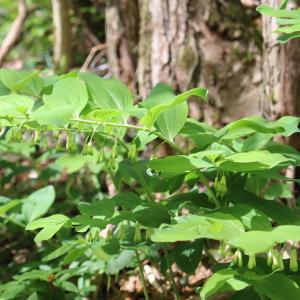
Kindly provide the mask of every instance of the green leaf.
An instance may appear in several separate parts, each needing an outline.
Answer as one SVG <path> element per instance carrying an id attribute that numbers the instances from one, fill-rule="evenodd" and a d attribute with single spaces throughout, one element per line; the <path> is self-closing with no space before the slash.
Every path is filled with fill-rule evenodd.
<path id="1" fill-rule="evenodd" d="M 61 156 L 56 160 L 56 164 L 62 169 L 66 169 L 67 173 L 70 174 L 76 172 L 82 168 L 89 164 L 93 164 L 94 165 L 96 164 L 96 160 L 94 156 L 90 156 L 90 155 L 85 156 L 81 154 L 74 154 L 68 153 Z"/>
<path id="2" fill-rule="evenodd" d="M 33 193 L 28 197 L 24 199 L 23 198 L 22 214 L 26 222 L 30 222 L 40 217 L 46 213 L 54 202 L 55 198 L 55 191 L 52 185 L 45 187 L 38 190 Z"/>
<path id="3" fill-rule="evenodd" d="M 176 218 L 177 224 L 166 226 L 156 230 L 152 236 L 152 240 L 155 242 L 166 242 L 187 241 L 202 238 L 207 238 L 219 240 L 230 240 L 234 236 L 244 232 L 244 228 L 241 222 L 237 219 L 229 214 L 215 212 L 217 213 L 213 213 L 199 216 L 195 215 L 184 216 Z"/>
<path id="4" fill-rule="evenodd" d="M 218 164 L 222 170 L 227 171 L 231 171 L 244 172 L 264 170 L 271 169 L 283 163 L 288 164 L 292 162 L 292 159 L 287 158 L 280 154 L 275 153 L 271 153 L 265 150 L 256 150 L 258 151 L 253 151 L 237 153 L 226 157 L 218 162 Z"/>
<path id="5" fill-rule="evenodd" d="M 160 113 L 156 120 L 154 126 L 161 132 L 163 136 L 172 141 L 179 132 L 183 127 L 187 118 L 188 110 L 187 102 L 183 102 Z M 157 84 L 151 92 L 149 96 L 146 100 L 142 102 L 143 107 L 145 107 L 150 110 L 152 107 L 166 103 L 173 100 L 175 96 L 176 97 L 172 89 L 168 86 L 164 84 Z"/>
<path id="6" fill-rule="evenodd" d="M 42 125 L 59 125 L 57 126 L 65 125 L 69 123 L 71 117 L 78 117 L 80 112 L 81 112 L 87 103 L 88 99 L 87 91 L 84 83 L 80 79 L 76 78 L 68 78 L 57 81 L 54 85 L 52 94 L 43 96 L 44 105 L 39 108 L 32 114 L 32 118 L 37 121 Z"/>
<path id="7" fill-rule="evenodd" d="M 285 9 L 287 5 L 290 0 L 281 0 L 280 5 L 279 9 L 280 8 L 281 9 Z"/>
<path id="8" fill-rule="evenodd" d="M 36 292 L 32 293 L 27 299 L 28 300 L 39 300 L 38 295 Z"/>
<path id="9" fill-rule="evenodd" d="M 69 218 L 65 216 L 60 214 L 56 214 L 49 217 L 39 219 L 31 222 L 26 226 L 26 230 L 34 230 L 39 228 L 43 229 L 37 234 L 35 238 L 35 242 L 39 242 L 50 239 L 57 232 L 62 228 L 69 219 Z"/>
<path id="10" fill-rule="evenodd" d="M 276 9 L 267 5 L 259 5 L 256 10 L 262 14 L 268 16 L 280 18 L 294 18 L 299 19 L 300 17 L 300 12 L 297 10 Z"/>
<path id="11" fill-rule="evenodd" d="M 90 73 L 80 73 L 79 76 L 86 84 L 90 95 L 93 101 L 98 108 L 107 109 L 114 109 L 124 111 L 128 111 L 132 108 L 133 104 L 133 96 L 130 90 L 124 84 L 117 80 L 111 79 L 104 79 L 100 77 Z"/>
<path id="12" fill-rule="evenodd" d="M 107 262 L 114 256 L 118 254 L 119 254 L 120 248 L 119 241 L 115 238 L 114 237 L 111 241 L 107 241 L 103 239 L 98 242 L 93 243 L 91 247 L 90 248 L 93 253 L 98 259 L 103 260 Z"/>
<path id="13" fill-rule="evenodd" d="M 293 198 L 292 189 L 292 188 L 291 184 L 283 183 L 276 183 L 278 184 L 273 184 L 265 191 L 264 198 L 268 200 L 271 200 L 283 198 L 287 199 L 289 198 Z"/>
<path id="14" fill-rule="evenodd" d="M 169 213 L 165 206 L 159 203 L 153 202 L 148 201 L 148 202 L 145 201 L 140 205 L 136 207 L 133 211 L 133 213 L 137 221 L 142 225 L 148 227 L 153 227 L 158 228 L 161 224 L 166 223 L 170 223 L 171 221 Z"/>
<path id="15" fill-rule="evenodd" d="M 61 283 L 61 287 L 66 291 L 77 294 L 80 292 L 78 288 L 74 283 L 68 281 L 64 281 Z"/>
<path id="16" fill-rule="evenodd" d="M 270 231 L 250 231 L 239 234 L 235 237 L 229 240 L 230 245 L 237 248 L 241 249 L 248 255 L 253 255 L 259 253 L 265 253 L 270 249 L 277 243 L 281 243 L 285 242 L 289 240 L 298 241 L 300 234 L 300 226 L 290 225 L 281 225 Z"/>
<path id="17" fill-rule="evenodd" d="M 209 166 L 209 164 L 204 162 L 198 161 L 191 163 L 191 159 L 189 157 L 185 156 L 177 155 L 179 156 L 169 156 L 162 159 L 154 159 L 150 161 L 147 165 L 152 169 L 156 171 L 167 173 L 174 173 L 178 174 L 191 171 L 197 169 L 197 167 L 205 167 Z"/>
<path id="18" fill-rule="evenodd" d="M 120 206 L 123 208 L 130 210 L 136 207 L 140 204 L 141 204 L 141 200 L 139 196 L 136 194 L 132 192 L 123 192 L 119 193 L 111 199 L 116 203 L 116 206 Z"/>
<path id="19" fill-rule="evenodd" d="M 278 273 L 263 274 L 260 270 L 257 273 L 246 269 L 241 269 L 235 270 L 231 268 L 224 268 L 214 273 L 205 283 L 203 287 L 200 291 L 200 295 L 201 299 L 211 299 L 212 296 L 218 294 L 235 291 L 241 291 L 249 286 L 253 286 L 255 291 L 261 295 L 265 295 L 270 299 L 285 299 L 285 295 L 289 294 L 290 291 L 292 295 L 298 295 L 298 287 L 294 281 L 293 283 L 295 286 L 293 291 L 291 287 L 292 280 L 288 279 L 286 275 Z M 252 289 L 251 298 L 247 298 L 233 297 L 233 299 L 256 299 Z M 282 291 L 278 292 L 278 297 L 274 293 L 277 287 L 281 288 L 282 286 Z M 280 285 L 279 278 L 283 279 L 283 286 Z M 240 293 L 245 295 L 249 295 L 249 293 Z M 277 286 L 273 286 L 273 284 Z"/>
<path id="20" fill-rule="evenodd" d="M 88 246 L 82 246 L 84 247 L 73 248 L 69 251 L 67 255 L 65 256 L 64 261 L 65 264 L 70 264 L 75 261 L 82 257 L 89 248 Z"/>
<path id="21" fill-rule="evenodd" d="M 15 281 L 11 281 L 7 283 L 0 285 L 0 299 L 3 300 L 8 300 L 10 299 L 15 300 L 20 293 L 26 288 L 26 285 L 21 283 L 22 282 Z"/>
<path id="22" fill-rule="evenodd" d="M 277 19 L 277 23 L 280 25 L 291 25 L 300 24 L 300 19 Z"/>
<path id="23" fill-rule="evenodd" d="M 296 150 L 296 149 L 288 145 L 277 142 L 271 142 L 266 145 L 265 149 L 272 153 L 276 153 L 284 155 L 286 157 L 292 158 L 292 159 L 296 161 L 295 164 L 299 165 L 300 163 L 300 152 Z"/>
<path id="24" fill-rule="evenodd" d="M 240 151 L 245 152 L 255 150 L 259 150 L 266 146 L 269 141 L 271 140 L 272 136 L 271 134 L 260 133 L 256 133 L 242 141 L 241 142 L 241 146 Z"/>
<path id="25" fill-rule="evenodd" d="M 189 156 L 182 155 L 168 156 L 164 158 L 160 159 L 154 159 L 148 162 L 148 167 L 156 171 L 167 173 L 172 173 L 179 174 L 192 171 L 198 169 L 202 169 L 212 167 L 214 167 L 213 161 L 223 152 L 219 150 L 208 150 L 188 155 Z"/>
<path id="26" fill-rule="evenodd" d="M 104 229 L 108 222 L 101 219 L 96 218 L 92 219 L 90 216 L 84 215 L 77 215 L 79 216 L 75 216 L 72 220 L 72 224 L 76 226 L 81 225 L 83 225 L 85 229 L 86 228 L 93 227 L 97 227 L 103 229 Z"/>
<path id="27" fill-rule="evenodd" d="M 269 122 L 261 117 L 251 117 L 242 119 L 231 123 L 219 130 L 215 135 L 218 138 L 225 140 L 231 140 L 240 137 L 249 135 L 255 133 L 269 133 L 273 135 L 278 135 L 289 136 L 294 133 L 299 132 L 298 123 L 299 125 L 299 118 L 290 116 L 285 116 L 274 122 Z"/>
<path id="28" fill-rule="evenodd" d="M 32 109 L 34 104 L 34 100 L 26 96 L 14 94 L 9 94 L 11 95 L 0 96 L 0 117 L 25 117 L 27 113 L 29 113 Z"/>
<path id="29" fill-rule="evenodd" d="M 226 291 L 236 291 L 241 290 L 245 288 L 249 285 L 243 281 L 234 278 L 235 274 L 235 271 L 229 268 L 227 269 L 223 269 L 213 274 L 205 283 L 203 287 L 200 292 L 200 295 L 201 299 L 205 300 L 215 294 Z"/>
<path id="30" fill-rule="evenodd" d="M 174 97 L 173 99 L 168 101 L 165 103 L 159 104 L 152 107 L 150 109 L 146 115 L 140 120 L 140 122 L 149 128 L 153 127 L 154 123 L 162 112 L 166 111 L 166 110 L 184 102 L 185 101 L 191 96 L 196 96 L 200 97 L 205 101 L 209 100 L 208 99 L 208 93 L 207 89 L 201 88 L 194 88 L 179 95 Z"/>
<path id="31" fill-rule="evenodd" d="M 279 29 L 275 30 L 275 32 L 280 33 L 290 34 L 296 32 L 297 32 L 299 33 L 300 29 L 300 24 L 296 24 L 291 26 L 280 27 Z"/>
<path id="32" fill-rule="evenodd" d="M 247 204 L 249 206 L 261 212 L 276 222 L 281 225 L 292 224 L 298 224 L 300 215 L 285 205 L 275 201 L 265 201 L 254 194 L 240 189 L 234 190 L 236 189 L 230 189 L 228 193 L 228 199 L 233 203 Z"/>
<path id="33" fill-rule="evenodd" d="M 175 247 L 172 251 L 172 256 L 174 261 L 182 271 L 188 274 L 193 274 L 198 266 L 201 260 L 203 247 L 203 241 L 201 240 L 195 240 L 197 241 L 190 242 L 180 243 L 177 245 Z"/>
<path id="34" fill-rule="evenodd" d="M 91 216 L 103 216 L 107 218 L 111 217 L 113 215 L 115 206 L 115 202 L 113 199 L 109 199 L 105 198 L 105 199 L 98 201 L 94 203 L 89 203 L 83 202 L 79 203 L 78 208 L 81 214 Z"/>
<path id="35" fill-rule="evenodd" d="M 132 267 L 133 262 L 135 257 L 136 257 L 136 254 L 134 250 L 123 250 L 118 256 L 111 259 L 107 262 L 107 273 L 113 275 L 117 274 L 122 270 L 129 267 Z"/>
<path id="36" fill-rule="evenodd" d="M 284 44 L 288 42 L 288 41 L 292 39 L 299 38 L 300 36 L 300 32 L 293 32 L 295 33 L 281 35 L 277 40 L 279 43 Z"/>
<path id="37" fill-rule="evenodd" d="M 272 228 L 272 225 L 269 219 L 266 215 L 255 209 L 249 206 L 242 204 L 238 204 L 234 206 L 229 208 L 225 208 L 220 210 L 219 211 L 230 214 L 235 217 L 239 219 L 247 230 L 268 230 Z"/>
<path id="38" fill-rule="evenodd" d="M 27 84 L 28 84 L 39 76 L 39 72 L 37 71 L 27 72 L 29 71 L 18 71 L 6 69 L 1 69 L 0 72 L 0 79 L 4 85 L 12 91 L 15 92 L 23 90 Z"/>
<path id="39" fill-rule="evenodd" d="M 201 122 L 197 122 L 197 121 L 192 119 L 188 119 L 181 131 L 180 134 L 187 136 L 187 137 L 192 139 L 197 146 L 198 148 L 203 149 L 210 145 L 218 139 L 215 136 L 216 129 L 214 127 L 210 126 L 205 123 Z"/>
<path id="40" fill-rule="evenodd" d="M 121 116 L 124 112 L 114 109 L 96 109 L 94 110 L 93 110 L 83 117 L 87 118 L 85 119 L 100 121 L 110 121 L 115 118 Z"/>
<path id="41" fill-rule="evenodd" d="M 3 205 L 0 206 L 0 216 L 5 216 L 6 213 L 13 208 L 19 204 L 20 204 L 20 200 L 16 199 L 15 200 L 11 200 Z"/>
<path id="42" fill-rule="evenodd" d="M 299 285 L 288 277 L 283 274 L 276 273 L 261 281 L 256 281 L 253 285 L 256 292 L 269 298 L 273 300 L 279 300 L 286 299 L 287 295 L 289 300 L 296 300 L 300 299 L 300 290 Z"/>
<path id="43" fill-rule="evenodd" d="M 260 195 L 262 194 L 266 187 L 269 179 L 261 177 L 257 175 L 253 174 L 249 173 L 251 174 L 248 174 L 245 187 L 245 190 L 249 191 L 259 196 Z M 268 172 L 267 170 L 266 172 Z"/>
<path id="44" fill-rule="evenodd" d="M 0 96 L 2 96 L 10 94 L 10 91 L 1 81 L 0 79 Z"/>
<path id="45" fill-rule="evenodd" d="M 20 282 L 26 280 L 37 280 L 48 281 L 48 278 L 51 273 L 51 271 L 39 270 L 31 270 L 31 271 L 24 273 L 23 274 L 14 276 L 14 279 L 19 281 Z"/>
<path id="46" fill-rule="evenodd" d="M 75 245 L 76 247 L 76 242 L 71 242 L 73 243 L 67 243 L 63 245 L 49 254 L 43 258 L 43 261 L 47 262 L 48 261 L 53 260 L 69 252 Z"/>
<path id="47" fill-rule="evenodd" d="M 172 178 L 162 178 L 159 176 L 153 176 L 147 169 L 146 165 L 148 161 L 143 160 L 135 161 L 136 162 L 123 160 L 120 164 L 115 176 L 114 180 L 117 187 L 122 181 L 129 182 L 133 179 L 137 181 L 147 193 L 152 192 L 165 192 L 173 188 L 172 184 L 174 184 L 174 179 L 178 184 L 177 178 L 173 176 Z"/>

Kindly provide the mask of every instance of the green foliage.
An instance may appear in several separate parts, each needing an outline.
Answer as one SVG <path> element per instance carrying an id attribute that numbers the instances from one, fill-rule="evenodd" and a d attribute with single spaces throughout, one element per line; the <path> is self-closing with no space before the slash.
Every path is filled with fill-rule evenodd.
<path id="1" fill-rule="evenodd" d="M 278 29 L 274 32 L 279 33 L 278 43 L 287 43 L 290 39 L 300 38 L 300 12 L 299 8 L 295 9 L 287 9 L 286 7 L 289 1 L 290 0 L 284 0 L 278 9 L 265 5 L 261 5 L 257 7 L 257 11 L 266 16 L 275 17 L 278 24 Z"/>
<path id="2" fill-rule="evenodd" d="M 14 193 L 0 197 L 0 215 L 4 228 L 25 234 L 27 242 L 33 238 L 38 245 L 29 244 L 35 255 L 35 261 L 26 263 L 23 268 L 10 269 L 10 278 L 0 284 L 0 297 L 7 299 L 78 299 L 98 294 L 95 278 L 115 276 L 125 269 L 139 268 L 147 296 L 147 290 L 142 268 L 143 261 L 150 262 L 169 278 L 175 294 L 176 286 L 172 277 L 171 266 L 174 262 L 183 273 L 192 274 L 205 259 L 212 265 L 214 273 L 199 291 L 202 299 L 226 292 L 233 292 L 233 299 L 263 298 L 282 299 L 283 295 L 289 295 L 289 299 L 299 299 L 299 281 L 297 253 L 291 248 L 289 262 L 281 257 L 286 245 L 300 240 L 300 213 L 283 204 L 283 200 L 293 198 L 291 186 L 295 179 L 284 176 L 286 168 L 300 166 L 300 153 L 293 148 L 272 140 L 281 136 L 287 137 L 299 132 L 299 118 L 286 116 L 272 123 L 260 117 L 245 118 L 218 129 L 187 117 L 187 99 L 194 95 L 207 102 L 207 91 L 202 88 L 193 89 L 177 96 L 171 88 L 162 84 L 157 85 L 145 100 L 134 105 L 134 96 L 126 86 L 115 80 L 107 80 L 88 73 L 72 73 L 57 77 L 44 77 L 36 72 L 19 72 L 3 70 L 1 74 L 2 94 L 0 98 L 0 121 L 3 126 L 0 147 L 2 154 L 1 163 L 6 170 L 0 184 L 8 186 L 16 174 L 31 172 L 39 163 L 43 169 L 33 176 L 32 184 L 34 192 L 26 192 L 27 197 L 20 199 Z M 156 151 L 147 154 L 148 145 L 159 147 L 163 143 L 170 147 L 171 155 L 156 158 Z M 9 161 L 12 154 L 21 156 L 20 164 Z M 21 160 L 32 156 L 34 164 L 26 166 Z M 57 292 L 52 294 L 49 279 Z M 186 147 L 179 147 L 177 139 L 184 143 Z M 65 185 L 58 183 L 66 177 Z"/>

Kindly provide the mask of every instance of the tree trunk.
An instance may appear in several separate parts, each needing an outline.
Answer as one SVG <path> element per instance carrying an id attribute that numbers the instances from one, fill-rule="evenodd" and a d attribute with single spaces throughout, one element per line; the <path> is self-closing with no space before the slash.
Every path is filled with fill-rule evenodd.
<path id="1" fill-rule="evenodd" d="M 193 12 L 200 10 L 204 11 L 205 1 L 181 1 L 183 0 L 168 1 L 152 0 L 146 1 L 140 0 L 140 13 L 141 19 L 139 49 L 138 76 L 139 91 L 142 96 L 146 96 L 150 89 L 159 82 L 164 82 L 170 84 L 177 90 L 184 90 L 193 85 L 199 80 L 199 71 L 195 72 L 200 66 L 200 28 L 194 25 L 193 20 L 196 16 Z"/>
<path id="2" fill-rule="evenodd" d="M 265 116 L 272 119 L 277 119 L 282 116 L 287 115 L 300 116 L 300 65 L 300 39 L 294 39 L 283 45 L 276 43 L 277 35 L 273 32 L 276 28 L 276 21 L 272 18 L 263 16 L 264 55 L 263 74 L 262 110 Z M 292 137 L 283 140 L 300 151 L 300 135 L 295 133 Z M 299 178 L 300 174 L 300 168 L 296 167 L 287 171 L 289 177 Z M 275 7 L 279 7 L 281 0 L 264 0 L 263 3 Z M 295 198 L 300 195 L 300 189 L 297 183 L 294 187 L 295 194 Z M 289 206 L 294 207 L 296 202 L 292 199 L 287 202 Z M 300 1 L 292 3 L 293 6 L 300 5 Z"/>
<path id="3" fill-rule="evenodd" d="M 299 65 L 300 61 L 300 39 L 294 39 L 283 45 L 278 44 L 276 40 L 278 36 L 273 32 L 276 28 L 276 21 L 272 18 L 263 16 L 263 23 L 264 49 L 263 80 L 263 84 L 262 109 L 266 117 L 276 119 L 285 115 L 289 115 L 300 116 L 300 69 Z M 300 150 L 300 137 L 295 135 L 287 141 L 295 147 Z M 274 7 L 279 7 L 281 0 L 264 0 L 264 3 Z"/>
<path id="4" fill-rule="evenodd" d="M 239 0 L 228 1 L 214 0 L 121 0 L 107 0 L 106 18 L 108 57 L 113 76 L 118 77 L 127 83 L 132 81 L 138 95 L 144 98 L 159 81 L 169 84 L 178 92 L 197 86 L 204 86 L 210 90 L 210 105 L 200 106 L 198 102 L 192 102 L 190 111 L 193 117 L 205 119 L 212 123 L 223 123 L 240 117 L 259 113 L 259 91 L 258 87 L 261 81 L 260 58 L 260 42 L 258 38 L 259 34 L 255 23 L 259 18 L 255 11 L 254 7 L 246 10 Z"/>
<path id="5" fill-rule="evenodd" d="M 108 58 L 110 62 L 110 70 L 113 76 L 120 79 L 125 83 L 129 85 L 132 89 L 136 90 L 136 83 L 135 76 L 137 65 L 137 56 L 138 34 L 139 21 L 138 4 L 138 0 L 106 0 L 106 28 L 107 44 Z"/>
<path id="6" fill-rule="evenodd" d="M 54 29 L 54 56 L 53 58 L 55 66 L 55 70 L 59 72 L 65 72 L 70 69 L 72 62 L 72 36 L 70 18 L 70 5 L 69 0 L 52 0 L 52 6 Z"/>

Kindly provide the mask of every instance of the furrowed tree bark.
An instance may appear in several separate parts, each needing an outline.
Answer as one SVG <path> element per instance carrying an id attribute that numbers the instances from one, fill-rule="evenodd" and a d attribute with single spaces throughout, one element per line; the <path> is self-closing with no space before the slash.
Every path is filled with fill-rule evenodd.
<path id="1" fill-rule="evenodd" d="M 55 66 L 55 70 L 62 73 L 67 71 L 71 67 L 72 61 L 72 37 L 70 17 L 70 5 L 69 0 L 52 0 L 53 23 L 54 25 L 54 54 L 53 58 Z"/>
<path id="2" fill-rule="evenodd" d="M 139 23 L 138 0 L 106 0 L 106 28 L 107 44 L 108 58 L 110 62 L 111 72 L 114 77 L 119 78 L 125 83 L 129 85 L 132 89 L 136 90 L 136 83 L 135 76 L 137 65 L 137 57 L 138 33 Z"/>
<path id="3" fill-rule="evenodd" d="M 277 119 L 282 116 L 287 115 L 300 116 L 300 66 L 300 39 L 295 39 L 288 42 L 287 44 L 281 45 L 276 41 L 277 36 L 273 31 L 277 28 L 276 21 L 272 18 L 263 16 L 263 23 L 264 50 L 263 79 L 263 92 L 261 104 L 265 116 L 272 119 Z M 300 150 L 300 138 L 296 135 L 286 141 L 295 147 Z M 279 7 L 281 0 L 265 0 L 262 2 L 274 7 Z M 300 6 L 300 1 L 292 3 L 293 6 Z"/>
<path id="4" fill-rule="evenodd" d="M 19 0 L 18 7 L 18 14 L 15 20 L 11 26 L 0 47 L 0 66 L 2 66 L 6 57 L 15 44 L 18 40 L 22 32 L 23 28 L 27 15 L 27 10 L 26 1 L 24 0 Z"/>
<path id="5" fill-rule="evenodd" d="M 188 88 L 199 80 L 199 74 L 195 72 L 200 65 L 200 57 L 201 51 L 199 43 L 200 41 L 200 28 L 196 28 L 193 23 L 194 14 L 199 10 L 204 10 L 205 1 L 181 1 L 177 0 L 173 1 L 168 1 L 150 0 L 146 1 L 140 0 L 140 14 L 141 18 L 140 31 L 139 51 L 138 76 L 139 91 L 142 96 L 146 96 L 150 89 L 159 82 L 167 83 L 173 86 L 177 90 L 183 90 Z"/>
<path id="6" fill-rule="evenodd" d="M 136 0 L 128 1 L 107 0 L 106 18 L 108 57 L 113 76 L 117 77 L 126 82 L 133 80 L 138 95 L 145 98 L 151 89 L 160 81 L 170 85 L 178 92 L 198 86 L 204 86 L 210 90 L 210 106 L 204 106 L 197 101 L 191 101 L 190 112 L 192 116 L 213 123 L 225 123 L 229 121 L 246 115 L 259 114 L 259 91 L 258 87 L 261 82 L 260 55 L 260 43 L 257 38 L 259 34 L 254 21 L 258 17 L 254 7 L 245 9 L 239 0 L 228 1 L 214 0 Z"/>

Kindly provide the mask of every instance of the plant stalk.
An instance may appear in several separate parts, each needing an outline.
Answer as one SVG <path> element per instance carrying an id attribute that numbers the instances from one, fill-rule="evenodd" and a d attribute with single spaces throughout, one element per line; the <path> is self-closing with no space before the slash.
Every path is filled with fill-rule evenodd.
<path id="1" fill-rule="evenodd" d="M 146 131 L 150 133 L 155 135 L 170 145 L 173 149 L 182 154 L 184 153 L 180 147 L 174 143 L 175 142 L 169 140 L 162 135 L 158 132 L 154 130 L 149 129 L 145 127 L 133 125 L 131 124 L 125 124 L 110 122 L 89 120 L 85 119 L 77 118 L 72 118 L 69 120 L 76 122 L 84 123 L 85 124 L 98 125 L 123 128 L 138 130 L 142 131 Z"/>

